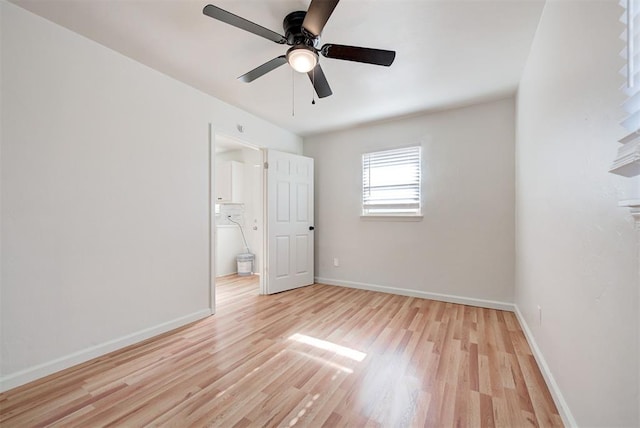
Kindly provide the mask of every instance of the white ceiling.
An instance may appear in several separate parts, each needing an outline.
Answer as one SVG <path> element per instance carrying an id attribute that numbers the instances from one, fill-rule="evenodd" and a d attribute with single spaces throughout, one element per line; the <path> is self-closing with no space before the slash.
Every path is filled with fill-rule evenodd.
<path id="1" fill-rule="evenodd" d="M 307 75 L 294 73 L 287 64 L 248 84 L 235 78 L 275 57 L 285 53 L 286 47 L 202 15 L 202 8 L 209 2 L 279 33 L 283 34 L 282 20 L 290 11 L 307 9 L 309 0 L 11 0 L 16 4 L 228 103 L 239 107 L 282 127 L 303 136 L 388 118 L 471 103 L 512 93 L 517 87 L 544 4 L 544 0 L 341 0 L 323 31 L 321 43 L 333 43 L 396 50 L 396 59 L 391 68 L 322 58 L 321 64 L 334 94 L 311 105 L 312 87 Z"/>

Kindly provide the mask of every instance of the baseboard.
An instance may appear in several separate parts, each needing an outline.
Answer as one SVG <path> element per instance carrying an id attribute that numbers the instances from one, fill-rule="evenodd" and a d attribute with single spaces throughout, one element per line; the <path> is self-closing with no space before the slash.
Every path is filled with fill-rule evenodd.
<path id="1" fill-rule="evenodd" d="M 517 305 L 514 305 L 516 316 L 523 330 L 525 336 L 533 353 L 533 355 L 537 363 L 562 419 L 563 423 L 566 427 L 576 427 L 578 426 L 570 410 L 568 405 L 561 392 L 540 349 L 537 344 L 533 335 L 525 319 L 519 309 Z"/>
<path id="2" fill-rule="evenodd" d="M 428 299 L 446 302 L 493 309 L 502 310 L 513 312 L 515 308 L 513 304 L 504 302 L 495 301 L 459 296 L 444 294 L 427 292 L 415 290 L 364 283 L 331 279 L 330 278 L 316 277 L 314 282 L 330 285 L 374 291 Z"/>
<path id="3" fill-rule="evenodd" d="M 222 273 L 217 273 L 216 271 L 216 278 L 225 277 L 235 275 L 237 274 L 237 271 L 232 271 L 234 272 Z"/>
<path id="4" fill-rule="evenodd" d="M 236 272 L 233 273 L 220 275 L 218 275 L 214 278 L 216 279 L 220 279 L 229 277 L 234 276 L 241 276 Z M 256 276 L 260 277 L 260 273 L 256 272 L 255 272 L 250 275 Z"/>
<path id="5" fill-rule="evenodd" d="M 211 309 L 204 309 L 193 313 L 110 341 L 109 341 L 62 357 L 36 366 L 25 369 L 20 371 L 0 378 L 0 393 L 41 378 L 109 353 L 115 351 L 180 327 L 208 316 L 212 314 Z"/>

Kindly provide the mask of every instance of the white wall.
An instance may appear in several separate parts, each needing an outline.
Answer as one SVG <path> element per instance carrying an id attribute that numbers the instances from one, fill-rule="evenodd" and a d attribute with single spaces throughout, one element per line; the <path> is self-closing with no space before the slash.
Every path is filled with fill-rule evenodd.
<path id="1" fill-rule="evenodd" d="M 195 90 L 108 49 L 8 3 L 0 0 L 2 53 L 1 84 L 1 155 L 2 239 L 0 389 L 10 387 L 209 314 L 209 124 L 228 135 L 239 135 L 236 124 L 244 126 L 242 139 L 286 151 L 301 152 L 300 138 Z"/>
<path id="2" fill-rule="evenodd" d="M 216 265 L 215 276 L 222 276 L 237 273 L 237 255 L 246 252 L 241 233 L 239 227 L 235 225 L 216 225 L 216 248 L 215 261 Z"/>
<path id="3" fill-rule="evenodd" d="M 315 159 L 316 274 L 319 281 L 430 297 L 432 293 L 482 300 L 512 303 L 514 273 L 514 98 L 509 98 L 474 106 L 386 122 L 365 127 L 305 138 L 304 154 Z M 361 219 L 361 155 L 365 152 L 422 143 L 424 163 L 423 187 L 424 219 L 418 222 L 396 222 Z M 333 267 L 334 256 L 339 259 L 340 267 Z"/>
<path id="4" fill-rule="evenodd" d="M 617 206 L 618 199 L 624 199 L 638 183 L 607 173 L 618 146 L 616 142 L 625 132 L 616 122 L 622 117 L 620 88 L 624 80 L 617 74 L 624 62 L 617 56 L 624 46 L 618 37 L 624 29 L 618 20 L 623 10 L 613 1 L 548 2 L 546 6 L 519 89 L 517 108 L 517 265 L 515 297 L 522 321 L 527 325 L 566 404 L 565 421 L 583 426 L 639 426 L 638 301 L 639 283 L 636 237 L 628 210 Z M 539 322 L 538 305 L 542 306 L 542 322 Z"/>

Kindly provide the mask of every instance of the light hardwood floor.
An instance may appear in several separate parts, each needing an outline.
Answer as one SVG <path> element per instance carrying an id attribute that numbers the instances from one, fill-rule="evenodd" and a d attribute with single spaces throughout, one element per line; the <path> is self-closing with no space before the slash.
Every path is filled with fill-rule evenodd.
<path id="1" fill-rule="evenodd" d="M 0 395 L 0 426 L 5 427 L 50 426 L 169 426 L 173 427 L 202 426 L 263 426 L 302 427 L 341 426 L 402 427 L 427 426 L 502 426 L 515 427 L 563 425 L 514 314 L 507 312 L 318 284 L 273 296 L 259 296 L 255 279 L 232 276 L 217 284 L 217 315 L 164 335 L 86 363 Z"/>

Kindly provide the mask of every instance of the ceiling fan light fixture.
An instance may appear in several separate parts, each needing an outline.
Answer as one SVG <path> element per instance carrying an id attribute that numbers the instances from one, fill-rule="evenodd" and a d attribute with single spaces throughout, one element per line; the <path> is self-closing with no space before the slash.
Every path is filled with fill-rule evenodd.
<path id="1" fill-rule="evenodd" d="M 295 71 L 302 73 L 306 73 L 314 69 L 318 62 L 318 54 L 310 47 L 302 45 L 296 45 L 289 49 L 286 56 L 288 62 Z"/>

